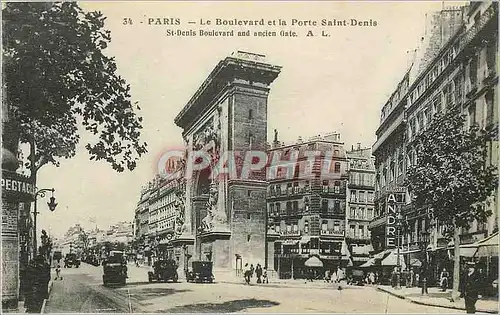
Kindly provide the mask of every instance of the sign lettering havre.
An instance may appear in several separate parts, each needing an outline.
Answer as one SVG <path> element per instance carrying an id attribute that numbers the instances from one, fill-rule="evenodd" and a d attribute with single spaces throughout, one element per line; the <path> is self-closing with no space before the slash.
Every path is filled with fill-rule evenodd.
<path id="1" fill-rule="evenodd" d="M 399 190 L 388 194 L 386 204 L 387 208 L 386 235 L 386 248 L 393 248 L 397 246 L 397 237 L 398 239 L 397 230 L 397 218 L 399 213 L 400 215 L 402 205 L 405 204 L 405 199 L 406 193 Z"/>

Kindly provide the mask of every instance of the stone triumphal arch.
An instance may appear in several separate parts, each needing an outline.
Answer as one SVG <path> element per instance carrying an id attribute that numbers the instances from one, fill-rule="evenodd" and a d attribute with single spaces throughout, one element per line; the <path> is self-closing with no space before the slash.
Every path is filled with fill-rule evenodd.
<path id="1" fill-rule="evenodd" d="M 243 157 L 248 150 L 265 151 L 267 134 L 267 101 L 271 83 L 276 79 L 280 72 L 281 67 L 268 64 L 263 55 L 238 51 L 219 62 L 193 96 L 175 119 L 175 123 L 183 129 L 182 133 L 188 152 L 195 150 L 202 150 L 212 157 L 212 166 L 223 156 L 229 152 L 236 152 L 236 162 L 237 176 L 212 178 L 213 167 L 195 171 L 186 177 L 186 183 L 183 226 L 181 232 L 173 242 L 175 246 L 181 248 L 183 260 L 182 264 L 186 264 L 186 259 L 213 261 L 215 277 L 233 272 L 246 263 L 264 265 L 266 247 L 265 242 L 266 187 L 265 170 L 254 172 L 247 179 L 239 176 Z"/>

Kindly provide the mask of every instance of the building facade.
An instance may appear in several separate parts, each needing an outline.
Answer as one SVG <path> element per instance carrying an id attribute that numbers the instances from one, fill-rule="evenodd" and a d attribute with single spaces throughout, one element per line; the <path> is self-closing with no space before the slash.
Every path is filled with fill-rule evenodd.
<path id="1" fill-rule="evenodd" d="M 305 265 L 306 260 L 313 255 L 317 256 L 323 263 L 323 268 L 334 271 L 338 266 L 347 266 L 348 254 L 342 251 L 342 245 L 345 235 L 346 211 L 347 203 L 346 198 L 348 174 L 348 165 L 347 156 L 338 133 L 333 133 L 323 137 L 319 136 L 290 145 L 279 144 L 276 133 L 273 146 L 269 151 L 270 159 L 277 154 L 282 158 L 282 165 L 275 170 L 269 169 L 276 174 L 268 177 L 267 199 L 268 215 L 268 226 L 267 239 L 273 245 L 268 247 L 268 269 L 276 271 L 280 278 L 303 278 L 308 276 L 310 271 Z M 316 157 L 311 158 L 307 152 L 319 152 Z M 288 162 L 295 153 L 297 157 L 296 161 Z"/>
<path id="2" fill-rule="evenodd" d="M 369 255 L 373 250 L 370 240 L 370 235 L 369 224 L 374 217 L 375 211 L 374 206 L 375 184 L 375 160 L 372 155 L 371 148 L 362 148 L 359 143 L 356 148 L 353 147 L 347 154 L 349 166 L 348 170 L 349 178 L 348 177 L 346 224 L 346 240 L 351 256 L 352 261 L 354 266 L 358 266 L 367 261 L 368 261 Z"/>
<path id="3" fill-rule="evenodd" d="M 376 160 L 375 218 L 370 224 L 374 249 L 379 252 L 388 248 L 386 231 L 388 214 L 386 204 L 388 194 L 395 191 L 405 191 L 404 182 L 407 169 L 415 163 L 418 149 L 415 142 L 419 134 L 428 128 L 434 114 L 459 106 L 468 118 L 468 124 L 476 123 L 480 126 L 495 133 L 498 128 L 497 100 L 498 90 L 498 78 L 496 69 L 498 42 L 498 3 L 488 2 L 472 2 L 466 7 L 445 9 L 433 15 L 427 36 L 427 46 L 422 49 L 410 69 L 403 77 L 397 88 L 382 109 L 380 126 L 377 131 L 377 140 L 373 149 Z M 425 209 L 417 209 L 412 205 L 410 196 L 406 193 L 405 204 L 401 209 L 406 228 L 401 234 L 400 244 L 408 267 L 412 267 L 411 262 L 430 259 L 431 281 L 434 281 L 439 270 L 450 267 L 451 262 L 447 251 L 450 247 L 450 240 L 445 238 L 441 227 L 433 225 Z M 490 206 L 494 214 L 485 222 L 473 222 L 470 229 L 461 231 L 461 244 L 472 243 L 496 232 L 498 227 L 496 191 Z M 490 163 L 497 165 L 498 153 L 498 140 L 489 143 Z"/>

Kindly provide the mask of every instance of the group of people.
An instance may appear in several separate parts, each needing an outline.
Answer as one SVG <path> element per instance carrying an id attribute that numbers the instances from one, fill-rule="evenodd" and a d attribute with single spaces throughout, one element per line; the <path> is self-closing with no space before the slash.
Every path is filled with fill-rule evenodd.
<path id="1" fill-rule="evenodd" d="M 346 274 L 344 270 L 340 268 L 339 267 L 336 271 L 332 272 L 332 271 L 327 269 L 325 272 L 324 281 L 328 283 L 332 282 L 333 283 L 337 283 L 345 279 L 346 279 Z M 312 281 L 312 277 L 311 276 L 310 281 Z"/>
<path id="2" fill-rule="evenodd" d="M 246 263 L 244 269 L 244 276 L 245 282 L 246 284 L 250 284 L 252 278 L 255 273 L 257 279 L 256 283 L 269 283 L 268 278 L 267 269 L 265 266 L 264 268 L 258 263 L 255 267 L 251 264 Z"/>

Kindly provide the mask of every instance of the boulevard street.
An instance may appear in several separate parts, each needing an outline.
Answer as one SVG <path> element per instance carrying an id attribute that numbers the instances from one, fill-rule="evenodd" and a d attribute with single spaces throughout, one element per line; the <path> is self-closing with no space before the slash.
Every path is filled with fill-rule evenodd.
<path id="1" fill-rule="evenodd" d="M 432 307 L 414 304 L 378 291 L 373 287 L 367 286 L 363 287 L 349 286 L 342 290 L 333 289 L 319 283 L 317 287 L 297 281 L 294 287 L 281 284 L 249 285 L 230 283 L 201 284 L 184 282 L 176 283 L 147 283 L 147 268 L 129 265 L 127 285 L 123 287 L 103 287 L 102 282 L 102 267 L 96 267 L 83 263 L 80 268 L 62 269 L 63 281 L 55 280 L 49 299 L 46 304 L 45 313 L 79 312 L 90 313 L 166 312 L 171 313 L 208 312 L 264 312 L 268 313 L 289 312 L 374 313 L 455 313 L 449 309 Z"/>

